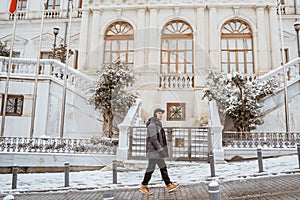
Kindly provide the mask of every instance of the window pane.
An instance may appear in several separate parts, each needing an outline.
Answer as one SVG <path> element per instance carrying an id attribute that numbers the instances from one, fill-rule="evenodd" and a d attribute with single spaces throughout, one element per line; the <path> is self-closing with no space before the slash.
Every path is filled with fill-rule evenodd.
<path id="1" fill-rule="evenodd" d="M 106 50 L 110 50 L 111 42 L 109 41 L 105 41 L 105 48 Z"/>
<path id="2" fill-rule="evenodd" d="M 236 62 L 236 56 L 235 52 L 230 52 L 230 62 Z"/>
<path id="3" fill-rule="evenodd" d="M 110 52 L 105 52 L 105 57 L 104 55 L 105 59 L 104 57 L 105 63 L 110 63 Z"/>
<path id="4" fill-rule="evenodd" d="M 237 39 L 237 49 L 244 49 L 243 40 L 244 39 Z"/>
<path id="5" fill-rule="evenodd" d="M 178 73 L 185 73 L 184 66 L 183 62 L 182 64 L 178 64 Z"/>
<path id="6" fill-rule="evenodd" d="M 226 51 L 222 51 L 222 62 L 227 62 L 228 61 L 227 52 Z"/>
<path id="7" fill-rule="evenodd" d="M 246 52 L 246 62 L 252 62 L 252 53 L 253 52 L 250 51 Z"/>
<path id="8" fill-rule="evenodd" d="M 112 58 L 111 62 L 115 62 L 118 58 L 118 53 L 112 53 Z"/>
<path id="9" fill-rule="evenodd" d="M 169 49 L 168 46 L 168 40 L 163 40 L 162 43 L 162 49 L 165 50 Z"/>
<path id="10" fill-rule="evenodd" d="M 223 49 L 227 49 L 227 40 L 223 39 L 221 42 L 223 43 L 221 43 L 222 47 L 221 48 Z"/>
<path id="11" fill-rule="evenodd" d="M 245 49 L 252 49 L 252 44 L 251 39 L 246 39 L 246 45 Z"/>
<path id="12" fill-rule="evenodd" d="M 169 73 L 168 72 L 168 65 L 166 64 L 162 64 L 162 67 L 161 72 L 165 74 Z"/>
<path id="13" fill-rule="evenodd" d="M 253 70 L 253 64 L 249 64 L 248 62 L 247 67 L 247 74 L 253 74 L 254 73 Z"/>
<path id="14" fill-rule="evenodd" d="M 184 62 L 185 58 L 185 53 L 183 52 L 178 52 L 178 62 Z"/>
<path id="15" fill-rule="evenodd" d="M 242 52 L 237 52 L 238 56 L 238 62 L 244 62 L 244 53 Z"/>
<path id="16" fill-rule="evenodd" d="M 129 52 L 128 55 L 128 63 L 133 63 L 134 55 L 134 53 L 133 52 Z"/>
<path id="17" fill-rule="evenodd" d="M 238 65 L 239 69 L 238 71 L 241 73 L 245 73 L 245 69 L 244 64 L 240 64 Z"/>
<path id="18" fill-rule="evenodd" d="M 180 50 L 185 49 L 185 40 L 178 40 L 178 49 Z"/>
<path id="19" fill-rule="evenodd" d="M 119 41 L 120 43 L 120 50 L 127 50 L 127 41 L 125 40 L 121 40 Z"/>
<path id="20" fill-rule="evenodd" d="M 133 40 L 127 40 L 128 46 L 128 50 L 133 50 L 134 49 L 133 46 Z"/>
<path id="21" fill-rule="evenodd" d="M 170 48 L 171 50 L 175 50 L 176 48 L 176 40 L 171 40 L 170 43 Z"/>
<path id="22" fill-rule="evenodd" d="M 192 51 L 187 51 L 186 54 L 186 61 L 188 62 L 192 62 L 193 61 L 192 57 L 193 59 Z"/>
<path id="23" fill-rule="evenodd" d="M 229 45 L 229 49 L 236 49 L 236 41 L 231 39 L 229 40 L 228 41 Z"/>
<path id="24" fill-rule="evenodd" d="M 234 64 L 230 64 L 230 72 L 236 72 L 236 65 Z"/>
<path id="25" fill-rule="evenodd" d="M 116 40 L 112 41 L 111 42 L 111 50 L 114 51 L 118 50 L 118 43 L 117 45 L 118 41 Z"/>
<path id="26" fill-rule="evenodd" d="M 171 52 L 170 59 L 170 63 L 175 63 L 176 61 L 176 52 Z"/>
<path id="27" fill-rule="evenodd" d="M 186 67 L 186 73 L 193 73 L 193 69 L 192 64 L 187 64 Z"/>
<path id="28" fill-rule="evenodd" d="M 227 73 L 228 73 L 228 65 L 226 64 L 222 64 L 222 72 Z"/>
<path id="29" fill-rule="evenodd" d="M 120 57 L 119 58 L 121 62 L 123 62 L 127 63 L 126 54 L 125 52 L 121 53 L 120 52 Z"/>
<path id="30" fill-rule="evenodd" d="M 176 65 L 174 64 L 170 64 L 170 73 L 176 73 Z"/>
<path id="31" fill-rule="evenodd" d="M 168 53 L 166 51 L 162 51 L 162 63 L 167 63 L 168 61 L 168 55 L 167 57 Z"/>
<path id="32" fill-rule="evenodd" d="M 191 40 L 186 40 L 186 49 L 188 50 L 192 50 L 193 48 L 192 49 L 193 45 L 193 41 Z"/>

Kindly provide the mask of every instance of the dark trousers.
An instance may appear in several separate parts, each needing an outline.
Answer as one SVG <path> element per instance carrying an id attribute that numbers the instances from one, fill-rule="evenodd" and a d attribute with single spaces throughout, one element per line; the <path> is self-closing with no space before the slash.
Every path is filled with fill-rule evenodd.
<path id="1" fill-rule="evenodd" d="M 148 184 L 155 169 L 155 167 L 157 164 L 160 169 L 161 174 L 162 178 L 167 186 L 170 182 L 171 184 L 170 178 L 169 178 L 167 169 L 166 164 L 164 160 L 165 159 L 149 159 L 148 162 L 148 166 L 145 173 L 144 178 L 142 182 L 143 185 L 148 185 Z"/>

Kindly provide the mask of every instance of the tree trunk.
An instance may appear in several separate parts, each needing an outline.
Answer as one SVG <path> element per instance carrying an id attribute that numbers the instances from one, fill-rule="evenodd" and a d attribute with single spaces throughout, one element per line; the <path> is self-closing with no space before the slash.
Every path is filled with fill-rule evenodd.
<path id="1" fill-rule="evenodd" d="M 113 122 L 113 115 L 111 111 L 112 110 L 105 110 L 103 113 L 103 125 L 102 129 L 103 133 L 106 137 L 112 138 L 113 132 L 112 134 Z"/>

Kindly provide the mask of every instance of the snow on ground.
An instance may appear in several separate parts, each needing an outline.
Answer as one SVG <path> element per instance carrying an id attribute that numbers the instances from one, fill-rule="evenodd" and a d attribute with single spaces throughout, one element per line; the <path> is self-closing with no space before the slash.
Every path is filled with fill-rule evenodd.
<path id="1" fill-rule="evenodd" d="M 17 178 L 17 189 L 13 192 L 30 191 L 59 190 L 74 188 L 75 189 L 83 189 L 87 188 L 96 189 L 127 188 L 137 188 L 140 184 L 144 175 L 145 169 L 141 169 L 118 171 L 118 177 L 117 175 L 118 184 L 112 184 L 112 172 L 111 168 L 107 167 L 102 170 L 94 171 L 70 172 L 69 178 L 70 182 L 70 187 L 66 188 L 64 186 L 64 173 L 44 173 L 18 174 Z M 201 182 L 209 181 L 211 175 L 209 163 L 185 162 L 167 162 L 171 181 L 178 182 L 182 184 L 198 183 Z M 253 177 L 254 174 L 258 175 L 258 160 L 249 160 L 251 161 L 230 162 L 219 164 L 215 164 L 216 177 L 219 181 L 240 179 Z M 276 158 L 263 159 L 263 166 L 264 172 L 260 174 L 267 176 L 272 176 L 286 172 L 297 171 L 299 166 L 297 155 L 293 155 L 289 156 L 284 156 Z M 12 174 L 0 174 L 0 193 L 7 193 L 11 192 Z M 153 187 L 158 187 L 163 186 L 159 170 L 156 169 L 149 184 Z"/>

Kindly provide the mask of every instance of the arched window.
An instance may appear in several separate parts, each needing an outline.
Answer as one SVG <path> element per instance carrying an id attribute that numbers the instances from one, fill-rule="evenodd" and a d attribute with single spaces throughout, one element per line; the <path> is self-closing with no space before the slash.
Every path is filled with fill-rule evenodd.
<path id="1" fill-rule="evenodd" d="M 165 25 L 162 31 L 161 55 L 161 74 L 173 74 L 175 73 L 180 74 L 190 74 L 194 73 L 193 64 L 193 32 L 190 26 L 186 23 L 180 20 L 175 20 L 177 21 L 172 21 Z"/>
<path id="2" fill-rule="evenodd" d="M 108 27 L 105 33 L 105 41 L 104 60 L 104 64 L 109 64 L 114 62 L 119 59 L 122 62 L 128 66 L 132 66 L 133 64 L 134 51 L 133 46 L 134 33 L 133 28 L 129 23 L 121 21 L 112 24 Z"/>
<path id="3" fill-rule="evenodd" d="M 246 74 L 253 74 L 254 70 L 253 39 L 251 30 L 248 24 L 241 20 L 235 19 L 236 20 L 231 20 L 225 23 L 222 28 L 221 33 L 221 58 L 222 72 L 227 73 L 234 72 L 238 72 Z"/>

